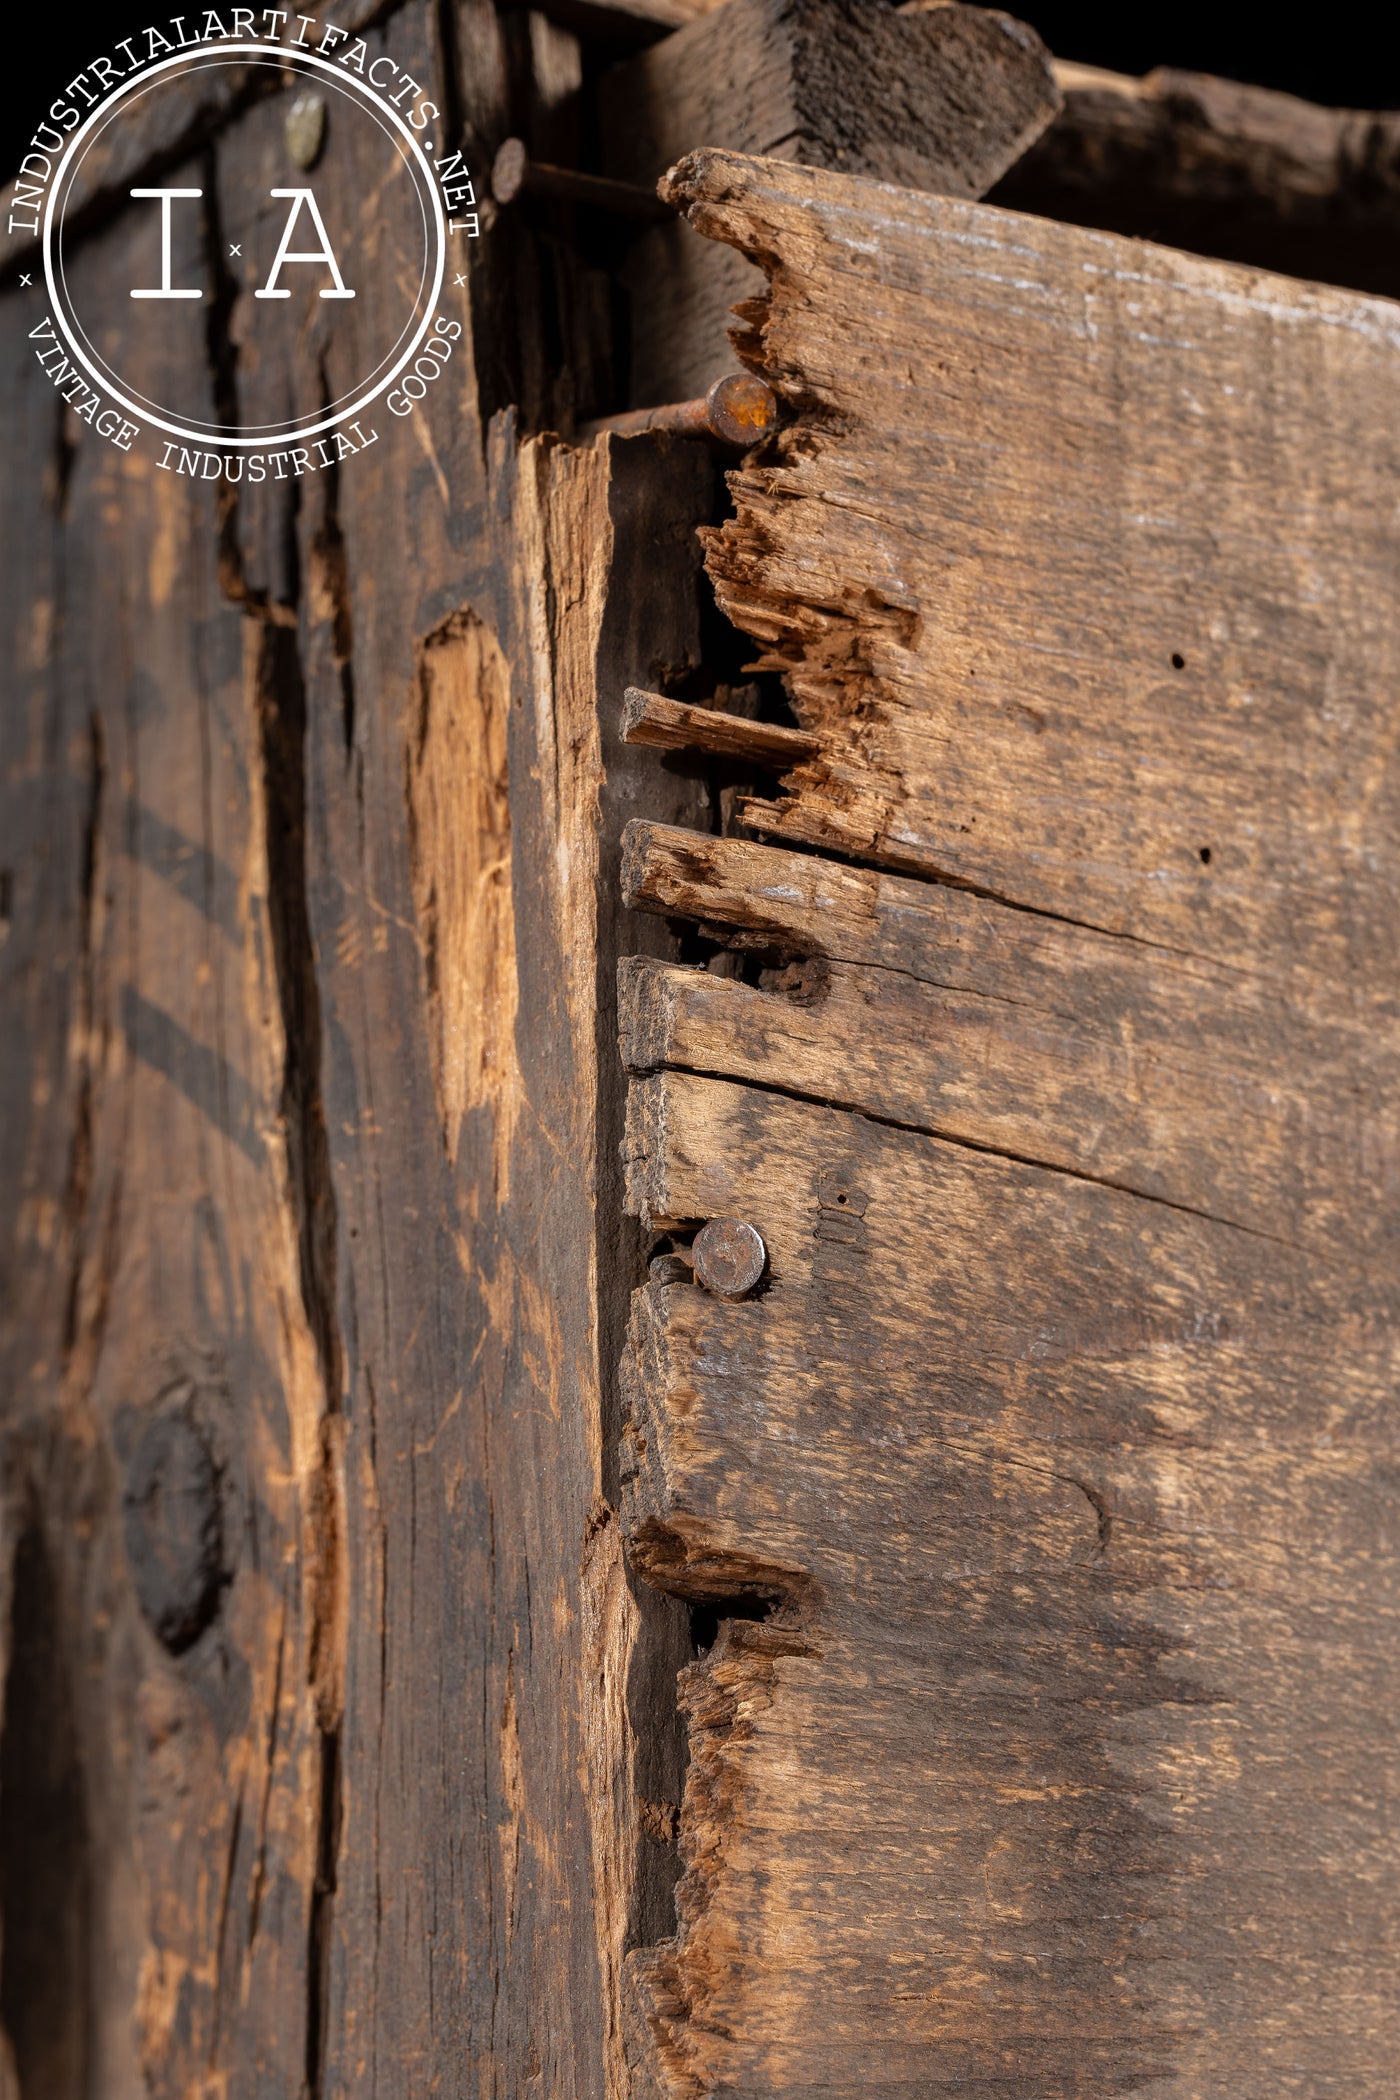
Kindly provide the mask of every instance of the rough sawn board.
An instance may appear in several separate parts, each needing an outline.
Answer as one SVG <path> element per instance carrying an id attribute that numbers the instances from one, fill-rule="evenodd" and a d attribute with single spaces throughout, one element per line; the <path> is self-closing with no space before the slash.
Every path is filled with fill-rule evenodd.
<path id="1" fill-rule="evenodd" d="M 742 314 L 742 353 L 778 388 L 795 420 L 732 478 L 738 513 L 709 543 L 717 590 L 822 746 L 744 814 L 782 845 L 634 825 L 623 871 L 628 896 L 738 951 L 718 972 L 633 961 L 620 982 L 631 1205 L 663 1232 L 734 1214 L 764 1233 L 771 1265 L 758 1295 L 734 1306 L 670 1279 L 637 1292 L 627 1358 L 626 1515 L 634 1564 L 663 1589 L 720 1607 L 716 1644 L 682 1678 L 692 1734 L 677 1936 L 632 1957 L 633 2051 L 641 2087 L 675 2100 L 776 2094 L 1212 2100 L 1392 2093 L 1398 2056 L 1400 1520 L 1393 1089 L 1396 991 L 1400 310 L 1119 240 L 788 165 L 708 152 L 682 162 L 669 187 L 694 224 L 764 261 L 771 288 Z"/>

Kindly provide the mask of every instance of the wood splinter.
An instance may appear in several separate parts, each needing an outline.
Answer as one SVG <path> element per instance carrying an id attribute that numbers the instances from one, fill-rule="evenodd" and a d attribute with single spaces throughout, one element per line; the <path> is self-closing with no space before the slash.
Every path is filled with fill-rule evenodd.
<path id="1" fill-rule="evenodd" d="M 626 412 L 583 425 L 586 438 L 605 433 L 620 436 L 636 436 L 658 431 L 687 436 L 707 437 L 728 446 L 746 448 L 757 445 L 777 427 L 777 398 L 764 382 L 747 373 L 729 373 L 716 380 L 702 396 L 684 402 Z"/>
<path id="2" fill-rule="evenodd" d="M 693 1265 L 689 1257 L 676 1252 L 671 1252 L 653 1257 L 648 1265 L 648 1281 L 653 1284 L 666 1285 L 693 1283 L 694 1279 Z"/>
<path id="3" fill-rule="evenodd" d="M 625 692 L 621 720 L 622 741 L 664 750 L 696 750 L 785 770 L 817 754 L 820 740 L 810 732 L 778 724 L 757 721 L 707 707 L 687 703 L 631 686 Z"/>

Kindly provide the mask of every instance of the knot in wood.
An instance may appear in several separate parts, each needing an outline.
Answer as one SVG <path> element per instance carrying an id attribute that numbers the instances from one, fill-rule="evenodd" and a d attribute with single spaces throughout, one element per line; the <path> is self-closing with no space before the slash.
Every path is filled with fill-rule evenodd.
<path id="1" fill-rule="evenodd" d="M 183 1412 L 161 1415 L 145 1429 L 128 1467 L 123 1506 L 126 1551 L 139 1604 L 154 1633 L 170 1654 L 179 1655 L 189 1648 L 214 1618 L 226 1580 L 221 1486 L 217 1462 L 200 1427 Z"/>
<path id="2" fill-rule="evenodd" d="M 756 1229 L 740 1219 L 721 1218 L 708 1222 L 697 1235 L 692 1250 L 696 1280 L 712 1293 L 730 1301 L 742 1299 L 757 1285 L 765 1269 L 767 1257 L 764 1241 Z"/>

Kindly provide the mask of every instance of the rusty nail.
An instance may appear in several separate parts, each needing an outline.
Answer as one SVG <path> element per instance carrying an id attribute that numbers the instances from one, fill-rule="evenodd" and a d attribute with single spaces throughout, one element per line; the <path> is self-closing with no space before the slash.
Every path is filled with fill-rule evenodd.
<path id="1" fill-rule="evenodd" d="M 652 190 L 636 185 L 532 160 L 521 138 L 507 138 L 494 159 L 491 181 L 492 196 L 499 205 L 509 205 L 523 195 L 546 198 L 649 221 L 673 220 L 675 213 Z"/>
<path id="2" fill-rule="evenodd" d="M 682 403 L 632 411 L 584 424 L 582 434 L 589 437 L 604 433 L 631 437 L 655 431 L 710 438 L 729 446 L 746 448 L 761 442 L 777 426 L 777 399 L 766 383 L 750 374 L 734 373 L 716 380 L 703 396 Z"/>
<path id="3" fill-rule="evenodd" d="M 764 1272 L 768 1255 L 763 1240 L 754 1227 L 739 1219 L 721 1218 L 709 1221 L 696 1236 L 692 1249 L 695 1279 L 711 1292 L 730 1301 L 742 1299 L 756 1286 Z"/>

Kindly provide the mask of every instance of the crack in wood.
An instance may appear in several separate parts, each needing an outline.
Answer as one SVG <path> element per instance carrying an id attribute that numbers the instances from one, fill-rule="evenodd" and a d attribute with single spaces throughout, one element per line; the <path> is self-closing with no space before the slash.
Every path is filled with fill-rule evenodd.
<path id="1" fill-rule="evenodd" d="M 65 1647 L 58 1571 L 37 1508 L 25 1514 L 17 1495 L 8 1514 L 21 1516 L 3 1580 L 6 1627 L 3 1725 L 0 1729 L 0 1796 L 6 1806 L 0 1829 L 0 2066 L 20 2095 L 86 2091 L 91 2070 L 93 2024 L 91 1833 L 84 1798 L 84 1772 L 72 1677 L 74 1659 Z"/>
<path id="2" fill-rule="evenodd" d="M 738 1059 L 720 1060 L 713 1066 L 691 1065 L 681 1058 L 643 1053 L 624 1057 L 629 1069 L 643 1079 L 663 1069 L 698 1077 L 741 1077 L 752 1091 L 793 1100 L 807 1101 L 850 1115 L 873 1126 L 897 1130 L 1109 1190 L 1300 1252 L 1301 1245 L 1280 1235 L 1265 1232 L 1236 1218 L 1200 1209 L 1133 1183 L 1086 1171 L 1048 1157 L 1015 1151 L 994 1143 L 974 1140 L 932 1119 L 916 1121 L 881 1114 L 862 1103 L 859 1098 L 734 1071 Z"/>
<path id="3" fill-rule="evenodd" d="M 104 731 L 100 714 L 94 711 L 88 725 L 88 796 L 83 822 L 79 884 L 78 979 L 79 1021 L 79 1065 L 64 1210 L 68 1248 L 68 1284 L 63 1324 L 63 1352 L 69 1359 L 78 1342 L 82 1283 L 86 1256 L 86 1225 L 93 1166 L 93 1109 L 97 958 L 96 945 L 100 913 L 99 886 L 102 874 L 102 832 L 107 771 Z"/>

